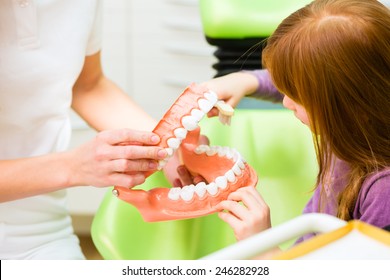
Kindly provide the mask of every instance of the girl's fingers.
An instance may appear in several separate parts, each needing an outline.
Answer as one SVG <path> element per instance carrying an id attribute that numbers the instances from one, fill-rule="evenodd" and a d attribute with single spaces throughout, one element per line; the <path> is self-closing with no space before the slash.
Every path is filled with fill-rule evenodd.
<path id="1" fill-rule="evenodd" d="M 258 209 L 267 205 L 259 193 L 256 189 L 256 188 L 249 186 L 251 187 L 245 187 L 241 188 L 234 192 L 229 195 L 227 199 L 237 201 L 241 201 L 251 210 L 253 210 Z"/>
<path id="2" fill-rule="evenodd" d="M 234 214 L 227 212 L 219 212 L 218 214 L 219 218 L 225 222 L 232 228 L 234 232 L 238 229 L 240 229 L 241 225 L 241 220 L 237 218 Z"/>
<path id="3" fill-rule="evenodd" d="M 220 212 L 219 217 L 231 226 L 238 241 L 246 238 L 271 226 L 269 212 L 269 208 L 260 195 L 254 187 L 243 187 L 228 196 L 228 200 L 224 200 L 217 205 L 217 209 L 228 211 L 229 212 Z"/>
<path id="4" fill-rule="evenodd" d="M 217 207 L 222 210 L 227 210 L 240 220 L 244 220 L 249 214 L 248 209 L 244 206 L 240 204 L 235 201 L 227 200 L 220 202 Z"/>
<path id="5" fill-rule="evenodd" d="M 266 204 L 264 200 L 256 188 L 257 187 L 247 186 L 249 187 L 245 187 L 244 190 L 246 190 L 253 195 L 254 198 L 261 204 Z"/>

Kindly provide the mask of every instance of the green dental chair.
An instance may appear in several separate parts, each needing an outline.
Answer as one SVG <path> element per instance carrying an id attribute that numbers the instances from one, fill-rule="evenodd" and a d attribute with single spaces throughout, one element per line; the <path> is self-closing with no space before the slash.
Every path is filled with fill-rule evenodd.
<path id="1" fill-rule="evenodd" d="M 310 196 L 310 191 L 315 183 L 316 171 L 316 161 L 310 131 L 296 119 L 292 113 L 286 110 L 236 110 L 230 127 L 224 126 L 218 122 L 217 118 L 205 119 L 201 122 L 201 132 L 209 137 L 212 145 L 235 147 L 256 171 L 259 177 L 258 189 L 271 209 L 271 218 L 273 226 L 279 224 L 299 215 Z M 96 247 L 104 259 L 128 259 L 133 260 L 160 259 L 179 259 L 183 260 L 200 258 L 236 242 L 231 228 L 221 221 L 216 214 L 194 219 L 149 223 L 144 222 L 137 209 L 131 205 L 116 198 L 109 189 L 95 216 L 92 225 L 92 237 Z M 149 177 L 143 185 L 136 188 L 170 187 L 162 173 L 158 172 Z M 286 247 L 292 244 L 285 243 Z"/>

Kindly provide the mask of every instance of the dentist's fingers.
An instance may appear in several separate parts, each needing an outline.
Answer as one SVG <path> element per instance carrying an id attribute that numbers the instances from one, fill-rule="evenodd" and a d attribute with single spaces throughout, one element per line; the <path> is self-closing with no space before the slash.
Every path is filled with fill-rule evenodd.
<path id="1" fill-rule="evenodd" d="M 181 165 L 177 167 L 177 171 L 180 178 L 177 179 L 180 181 L 180 185 L 177 181 L 177 185 L 176 183 L 176 179 L 175 182 L 176 186 L 180 186 L 180 187 L 193 184 L 195 185 L 201 182 L 206 182 L 206 181 L 202 176 L 198 175 L 193 176 L 184 165 Z"/>
<path id="2" fill-rule="evenodd" d="M 112 185 L 129 188 L 132 188 L 145 182 L 145 177 L 143 173 L 135 173 L 131 174 L 121 173 L 114 173 L 112 174 L 111 174 L 109 179 L 112 183 Z"/>
<path id="3" fill-rule="evenodd" d="M 110 130 L 101 132 L 97 135 L 102 141 L 106 142 L 111 145 L 117 145 L 123 143 L 131 144 L 136 143 L 134 144 L 155 145 L 160 142 L 160 138 L 158 135 L 151 132 L 134 130 L 128 129 L 118 129 L 116 130 Z"/>
<path id="4" fill-rule="evenodd" d="M 204 135 L 200 135 L 198 145 L 209 145 L 210 143 L 210 141 L 207 136 Z"/>
<path id="5" fill-rule="evenodd" d="M 182 186 L 190 185 L 193 184 L 193 180 L 192 176 L 188 170 L 184 165 L 181 165 L 177 167 L 177 170 L 179 177 L 180 175 L 180 179 Z"/>
<path id="6" fill-rule="evenodd" d="M 110 169 L 114 172 L 126 173 L 127 172 L 134 172 L 145 171 L 156 170 L 158 166 L 158 162 L 157 161 L 145 160 L 142 159 L 138 160 L 116 159 L 118 160 L 111 160 L 110 163 L 111 167 Z"/>
<path id="7" fill-rule="evenodd" d="M 98 150 L 98 155 L 103 157 L 107 156 L 114 160 L 115 159 L 153 159 L 158 160 L 166 158 L 168 154 L 166 150 L 160 147 L 156 146 L 148 146 L 126 145 L 119 145 L 121 146 L 116 146 L 102 147 L 102 149 Z"/>
<path id="8" fill-rule="evenodd" d="M 157 146 L 148 146 L 159 142 L 159 137 L 149 132 L 143 132 L 126 129 L 99 132 L 93 139 L 69 152 L 70 160 L 69 171 L 72 175 L 70 184 L 77 186 L 82 185 L 90 185 L 98 187 L 102 187 L 119 184 L 132 186 L 144 180 L 144 175 L 129 175 L 130 172 L 145 172 L 157 169 L 159 160 L 166 158 L 167 154 L 166 150 Z M 118 178 L 128 183 L 117 182 Z"/>

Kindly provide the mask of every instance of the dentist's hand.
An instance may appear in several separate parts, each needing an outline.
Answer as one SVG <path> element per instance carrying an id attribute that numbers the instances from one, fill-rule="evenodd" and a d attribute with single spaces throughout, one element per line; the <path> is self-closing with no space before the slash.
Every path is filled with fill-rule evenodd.
<path id="1" fill-rule="evenodd" d="M 163 148 L 156 146 L 151 146 L 158 144 L 160 140 L 159 136 L 151 132 L 138 131 L 127 129 L 119 129 L 100 132 L 93 140 L 69 152 L 69 166 L 71 174 L 71 180 L 70 185 L 77 186 L 89 185 L 98 187 L 113 186 L 121 186 L 131 188 L 137 185 L 142 184 L 145 180 L 145 172 L 158 169 L 158 160 L 164 159 L 168 154 Z"/>
<path id="2" fill-rule="evenodd" d="M 191 174 L 184 164 L 182 164 L 179 159 L 178 152 L 176 152 L 175 156 L 168 162 L 166 168 L 164 168 L 165 174 L 172 184 L 173 187 L 181 187 L 192 184 L 196 185 L 200 182 L 204 182 L 205 180 L 203 177 L 197 174 Z M 209 139 L 204 135 L 200 135 L 198 145 L 209 145 Z"/>

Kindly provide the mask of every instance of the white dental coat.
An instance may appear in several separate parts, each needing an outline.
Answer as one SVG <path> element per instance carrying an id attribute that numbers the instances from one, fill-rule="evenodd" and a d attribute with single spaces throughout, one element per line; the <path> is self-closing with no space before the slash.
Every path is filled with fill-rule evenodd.
<path id="1" fill-rule="evenodd" d="M 37 156 L 66 149 L 71 135 L 71 126 L 69 117 L 73 86 L 83 66 L 85 56 L 96 53 L 100 49 L 101 43 L 100 27 L 101 23 L 101 4 L 96 0 L 0 0 L 0 160 Z M 78 240 L 74 234 L 66 204 L 66 190 L 3 203 L 0 203 L 0 259 L 83 259 Z"/>

